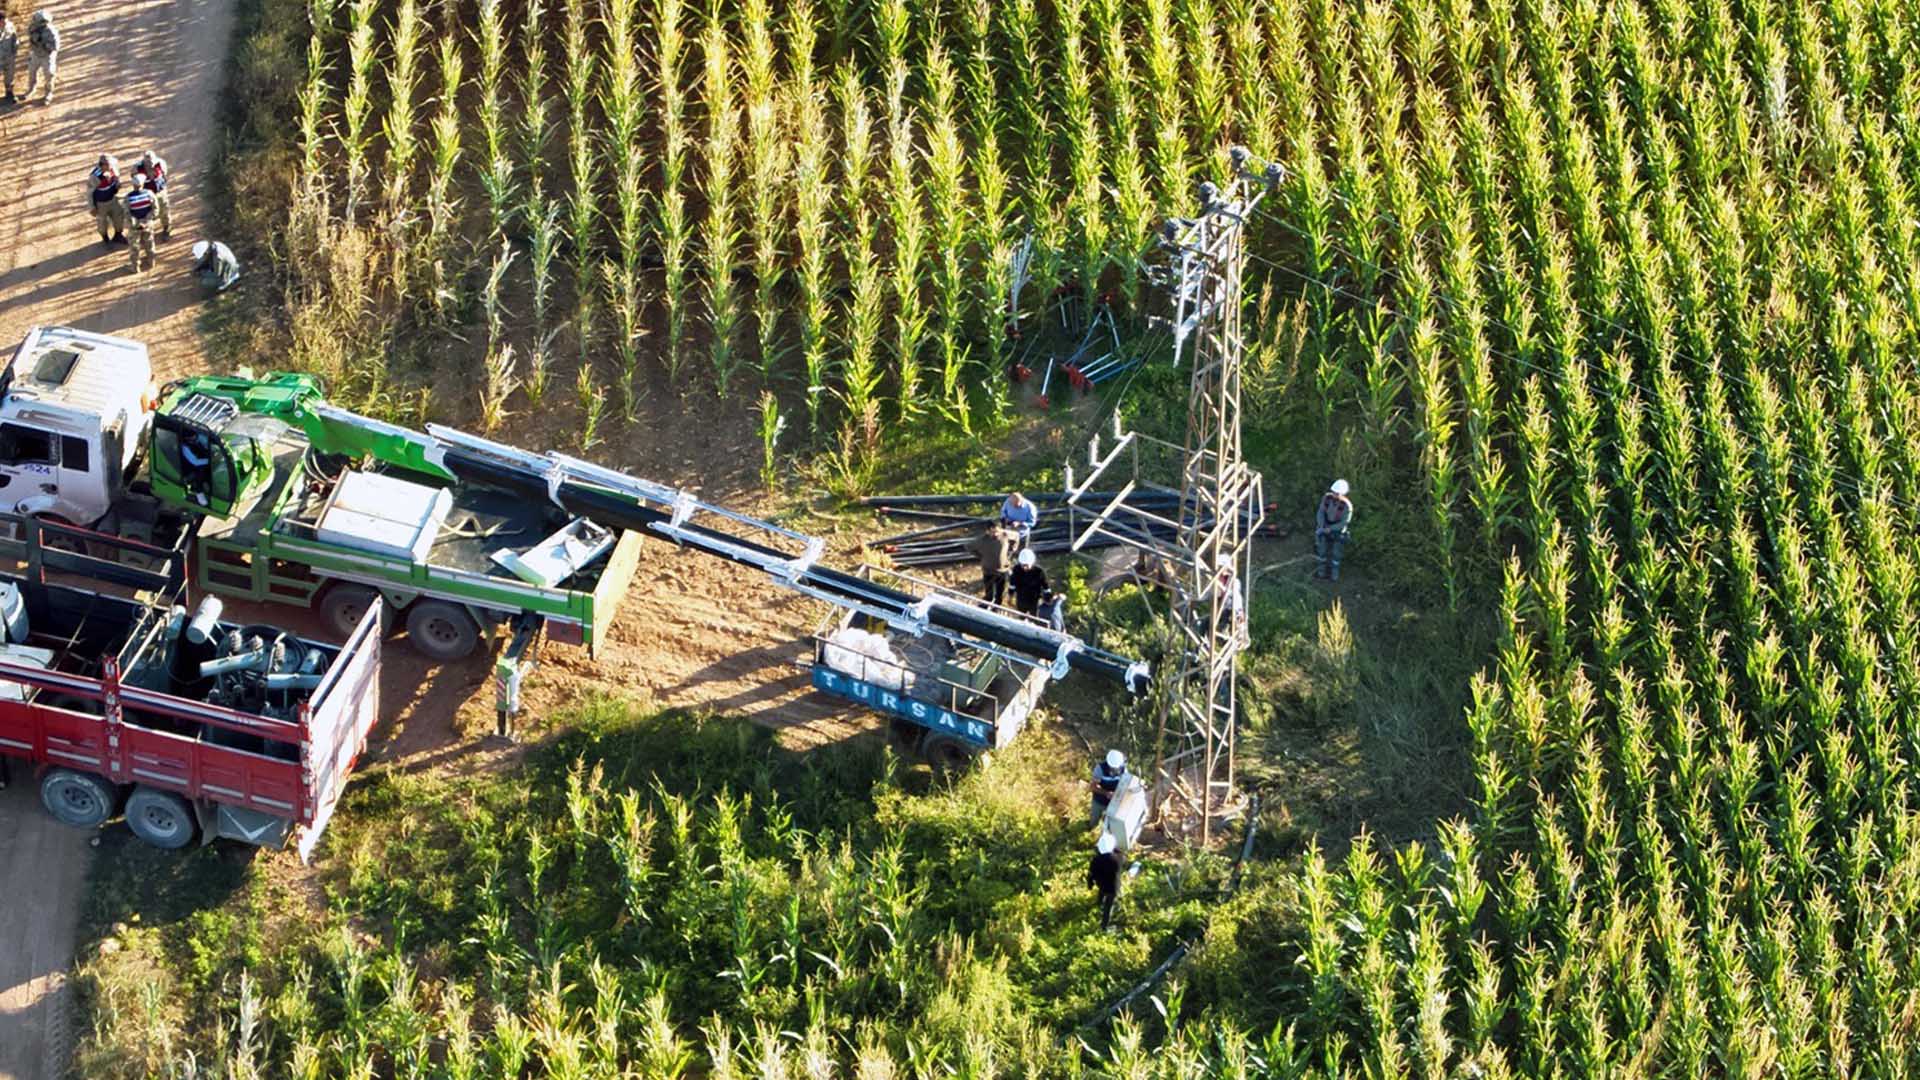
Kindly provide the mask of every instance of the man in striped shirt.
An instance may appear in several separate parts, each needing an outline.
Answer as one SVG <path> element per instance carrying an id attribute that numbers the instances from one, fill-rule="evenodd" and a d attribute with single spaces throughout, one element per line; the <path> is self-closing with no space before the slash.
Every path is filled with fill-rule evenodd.
<path id="1" fill-rule="evenodd" d="M 91 212 L 103 243 L 110 247 L 115 241 L 124 241 L 124 208 L 119 199 L 122 183 L 118 175 L 118 163 L 111 155 L 101 154 L 94 169 L 89 173 L 88 186 Z"/>
<path id="2" fill-rule="evenodd" d="M 170 236 L 171 229 L 169 200 L 166 192 L 169 174 L 166 161 L 151 150 L 147 150 L 136 164 L 136 177 L 143 173 L 145 177 L 144 186 L 154 197 L 158 218 L 159 236 L 164 239 Z"/>
<path id="3" fill-rule="evenodd" d="M 154 256 L 154 229 L 157 222 L 157 210 L 154 195 L 141 182 L 143 174 L 135 173 L 135 182 L 125 197 L 125 210 L 129 220 L 130 264 L 133 271 L 139 273 L 152 267 Z"/>

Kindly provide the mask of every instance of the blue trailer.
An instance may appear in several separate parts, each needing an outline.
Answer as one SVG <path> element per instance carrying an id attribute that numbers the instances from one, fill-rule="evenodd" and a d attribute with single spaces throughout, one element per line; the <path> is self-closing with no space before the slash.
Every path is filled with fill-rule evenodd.
<path id="1" fill-rule="evenodd" d="M 1022 732 L 1052 674 L 1048 666 L 985 642 L 917 634 L 877 614 L 849 608 L 830 612 L 813 636 L 810 676 L 814 689 L 887 716 L 890 736 L 897 748 L 942 769 L 963 768 L 983 754 L 1006 747 Z M 923 580 L 864 566 L 859 575 L 926 598 L 942 597 L 984 607 L 978 600 Z M 1016 620 L 1026 618 L 1008 609 L 995 609 L 995 614 Z"/>

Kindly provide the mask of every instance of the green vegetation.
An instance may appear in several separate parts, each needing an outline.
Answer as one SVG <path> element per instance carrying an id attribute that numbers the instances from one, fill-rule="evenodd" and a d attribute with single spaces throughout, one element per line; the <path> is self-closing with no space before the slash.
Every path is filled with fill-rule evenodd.
<path id="1" fill-rule="evenodd" d="M 938 418 L 898 461 L 983 461 L 963 433 L 999 421 L 997 274 L 1031 224 L 1041 296 L 1067 278 L 1138 283 L 1140 239 L 1240 142 L 1289 169 L 1252 228 L 1247 443 L 1283 513 L 1301 518 L 1333 474 L 1353 479 L 1360 510 L 1339 607 L 1277 569 L 1256 593 L 1250 775 L 1290 802 L 1320 775 L 1303 746 L 1342 760 L 1367 790 L 1277 826 L 1298 862 L 1214 919 L 1170 1043 L 1121 1030 L 1080 1056 L 1067 1035 L 1100 983 L 1036 978 L 1028 955 L 1071 956 L 1072 934 L 996 940 L 998 906 L 944 912 L 955 936 L 888 1000 L 886 954 L 871 943 L 834 1005 L 891 1013 L 821 1013 L 842 1067 L 882 1044 L 904 1074 L 1104 1071 L 1124 1075 L 1896 1075 L 1915 1058 L 1917 799 L 1920 457 L 1916 189 L 1920 178 L 1920 12 L 1888 0 L 1575 0 L 1506 4 L 1451 0 L 1061 0 L 994 4 L 653 5 L 630 27 L 669 108 L 638 123 L 642 242 L 682 254 L 655 285 L 619 276 L 621 212 L 573 189 L 625 166 L 597 160 L 604 25 L 557 37 L 594 101 L 568 114 L 568 199 L 566 268 L 580 356 L 659 321 L 677 385 L 804 378 L 811 434 L 839 431 L 841 469 L 912 417 Z M 358 386 L 379 386 L 390 351 L 473 306 L 500 227 L 518 244 L 527 211 L 500 226 L 471 185 L 452 184 L 443 226 L 415 217 L 403 275 L 384 278 L 387 152 L 356 89 L 355 42 L 391 24 L 379 2 L 311 5 L 317 45 L 275 106 L 339 184 L 292 210 L 285 270 L 295 355 Z M 764 999 L 685 990 L 718 1024 L 669 1008 L 681 1036 L 726 1059 L 814 1029 L 812 1014 L 763 975 Z M 797 854 L 728 856 L 777 885 L 812 862 L 858 879 L 885 844 L 840 850 L 812 832 Z M 1178 429 L 1181 374 L 1146 370 L 1125 406 L 1161 430 Z M 437 76 L 459 89 L 468 10 L 448 2 L 423 19 L 442 44 Z M 466 945 L 403 985 L 480 986 L 485 970 Z M 448 160 L 481 159 L 485 122 L 461 113 L 447 120 Z M 590 1015 L 592 967 L 574 967 L 544 1008 Z M 881 790 L 875 822 L 964 806 Z M 1066 839 L 1022 896 L 1072 893 Z M 449 1033 L 464 1013 L 414 997 L 398 1017 Z M 595 418 L 620 356 L 575 376 Z M 1137 929 L 1099 945 L 1139 971 L 1152 959 Z M 993 1039 L 990 1067 L 964 1043 L 910 1057 L 955 1029 Z M 962 1024 L 940 995 L 1004 1009 L 993 1023 Z M 1149 644 L 1114 596 L 1101 631 Z M 506 1000 L 542 1016 L 517 959 Z M 532 161 L 512 161 L 498 189 L 526 198 Z M 372 805 L 395 777 L 359 795 L 368 828 L 398 828 Z M 525 845 L 512 848 L 512 898 L 529 895 Z M 468 94 L 514 114 L 512 83 Z M 535 1057 L 543 1074 L 567 1073 L 570 1048 Z M 1149 916 L 1165 931 L 1187 917 L 1175 902 Z M 472 1027 L 494 1041 L 518 1030 L 479 1016 Z M 974 798 L 1018 782 L 996 768 Z M 792 153 L 771 181 L 753 163 Z"/>
<path id="2" fill-rule="evenodd" d="M 1227 863 L 1208 853 L 1157 862 L 1130 887 L 1120 933 L 1100 934 L 1086 875 L 1083 790 L 1060 779 L 1079 757 L 1045 729 L 982 772 L 949 783 L 900 771 L 876 739 L 794 755 L 767 731 L 741 722 L 643 714 L 602 701 L 509 773 L 456 779 L 376 769 L 355 785 L 336 822 L 314 912 L 270 869 L 220 847 L 177 857 L 131 845 L 109 853 L 89 922 L 114 934 L 111 949 L 88 964 L 96 1030 L 81 1067 L 88 1076 L 149 1076 L 194 1060 L 217 1076 L 484 1076 L 676 1076 L 690 1064 L 716 1075 L 832 1075 L 839 1064 L 906 1075 L 1071 1073 L 1083 1050 L 1061 1037 L 1123 990 L 1172 936 L 1200 932 Z M 1254 975 L 1283 959 L 1251 932 L 1276 901 L 1258 869 L 1187 968 L 1186 1008 L 1269 1028 L 1274 1014 Z"/>

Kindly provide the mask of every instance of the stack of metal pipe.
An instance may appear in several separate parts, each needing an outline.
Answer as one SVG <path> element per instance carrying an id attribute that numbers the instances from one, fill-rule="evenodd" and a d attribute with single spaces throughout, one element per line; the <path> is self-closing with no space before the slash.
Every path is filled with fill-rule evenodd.
<path id="1" fill-rule="evenodd" d="M 869 548 L 887 553 L 897 566 L 924 567 L 966 563 L 976 558 L 971 545 L 981 531 L 996 521 L 1005 492 L 951 495 L 904 495 L 871 497 L 859 501 L 889 518 L 912 523 L 915 528 L 868 543 Z M 1066 497 L 1058 493 L 1029 494 L 1028 499 L 1044 507 L 1039 524 L 1029 536 L 1029 546 L 1039 555 L 1070 553 L 1076 535 L 1092 522 L 1090 515 L 1070 512 L 1061 505 Z M 1116 547 L 1134 538 L 1144 542 L 1172 542 L 1178 539 L 1170 527 L 1121 516 L 1109 519 L 1102 531 L 1083 542 L 1081 551 Z M 1191 515 L 1181 513 L 1179 496 L 1168 492 L 1130 491 L 1123 504 L 1167 520 L 1184 520 Z M 1098 502 L 1111 501 L 1118 493 L 1089 493 L 1082 498 Z M 1262 529 L 1260 535 L 1278 535 L 1271 526 Z"/>

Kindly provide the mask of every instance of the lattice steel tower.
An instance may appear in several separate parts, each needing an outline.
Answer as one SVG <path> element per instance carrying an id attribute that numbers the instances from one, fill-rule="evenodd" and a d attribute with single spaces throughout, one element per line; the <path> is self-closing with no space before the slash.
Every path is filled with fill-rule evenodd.
<path id="1" fill-rule="evenodd" d="M 1158 278 L 1172 287 L 1173 362 L 1189 361 L 1191 370 L 1185 447 L 1123 429 L 1116 410 L 1113 443 L 1103 451 L 1097 434 L 1088 448 L 1089 472 L 1076 484 L 1072 464 L 1065 470 L 1068 506 L 1077 527 L 1085 514 L 1092 518 L 1075 531 L 1075 551 L 1096 534 L 1106 534 L 1158 559 L 1166 572 L 1174 646 L 1180 650 L 1177 672 L 1159 697 L 1155 786 L 1185 802 L 1201 819 L 1202 843 L 1209 841 L 1213 819 L 1235 803 L 1236 674 L 1238 656 L 1248 645 L 1245 588 L 1250 576 L 1251 539 L 1264 517 L 1261 477 L 1243 461 L 1241 436 L 1242 290 L 1246 222 L 1252 210 L 1281 178 L 1278 164 L 1253 174 L 1247 152 L 1235 147 L 1230 156 L 1236 174 L 1223 190 L 1211 182 L 1201 184 L 1198 216 L 1167 221 L 1161 243 L 1170 260 Z M 1166 518 L 1166 499 L 1140 498 L 1178 493 L 1178 511 Z M 1107 477 L 1103 497 L 1091 493 Z"/>

